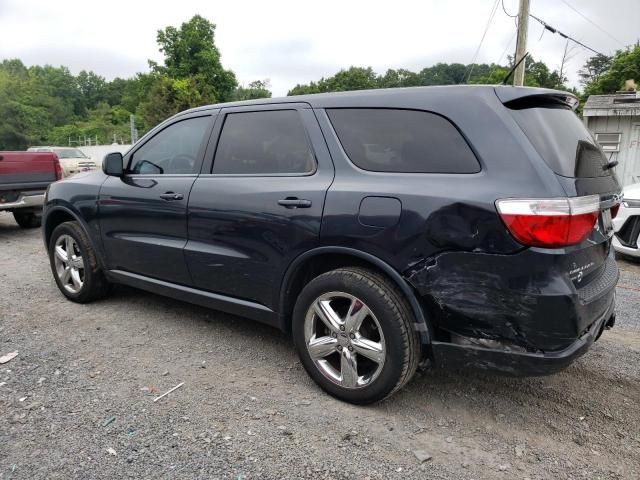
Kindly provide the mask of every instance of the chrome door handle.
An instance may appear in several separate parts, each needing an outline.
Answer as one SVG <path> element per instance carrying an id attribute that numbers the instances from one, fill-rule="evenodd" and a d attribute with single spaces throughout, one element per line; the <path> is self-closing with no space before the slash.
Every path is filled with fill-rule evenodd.
<path id="1" fill-rule="evenodd" d="M 164 200 L 170 201 L 175 200 L 180 200 L 184 199 L 184 195 L 181 193 L 167 192 L 165 193 L 160 195 L 160 198 Z"/>
<path id="2" fill-rule="evenodd" d="M 278 204 L 285 207 L 290 209 L 297 208 L 307 208 L 311 207 L 312 203 L 310 200 L 304 199 L 299 199 L 295 197 L 288 197 L 285 199 L 278 200 Z"/>

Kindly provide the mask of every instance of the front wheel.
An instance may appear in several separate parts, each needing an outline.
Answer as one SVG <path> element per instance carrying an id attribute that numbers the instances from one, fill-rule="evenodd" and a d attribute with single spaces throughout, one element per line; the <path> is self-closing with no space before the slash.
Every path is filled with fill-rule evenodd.
<path id="1" fill-rule="evenodd" d="M 392 394 L 406 384 L 414 374 L 418 364 L 420 351 L 419 337 L 413 327 L 415 320 L 405 297 L 386 277 L 366 269 L 353 267 L 339 269 L 320 275 L 307 284 L 299 296 L 294 309 L 293 320 L 293 333 L 294 341 L 304 367 L 317 384 L 330 394 L 340 399 L 357 404 L 366 404 L 378 401 Z"/>
<path id="2" fill-rule="evenodd" d="M 76 221 L 62 223 L 53 230 L 49 244 L 49 253 L 51 269 L 58 287 L 67 298 L 78 303 L 86 303 L 105 296 L 109 290 L 109 285 L 98 263 L 96 254 L 85 232 Z"/>

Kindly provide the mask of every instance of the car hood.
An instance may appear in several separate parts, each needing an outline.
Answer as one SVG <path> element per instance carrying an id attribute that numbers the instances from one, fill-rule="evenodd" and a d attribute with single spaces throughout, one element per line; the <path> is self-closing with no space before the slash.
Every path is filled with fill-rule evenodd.
<path id="1" fill-rule="evenodd" d="M 636 184 L 629 185 L 625 187 L 624 187 L 623 191 L 624 195 L 624 198 L 638 200 L 640 200 L 640 183 L 636 183 Z"/>

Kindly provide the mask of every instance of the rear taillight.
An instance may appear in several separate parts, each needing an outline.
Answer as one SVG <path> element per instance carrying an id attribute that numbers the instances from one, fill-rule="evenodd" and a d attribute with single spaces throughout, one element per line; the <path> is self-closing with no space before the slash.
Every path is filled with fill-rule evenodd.
<path id="1" fill-rule="evenodd" d="M 580 197 L 544 199 L 504 199 L 496 201 L 496 207 L 503 221 L 511 234 L 523 245 L 550 248 L 555 248 L 578 244 L 587 238 L 592 230 L 599 214 L 600 208 L 600 200 L 598 195 Z"/>
<path id="2" fill-rule="evenodd" d="M 59 160 L 56 155 L 56 159 L 55 157 L 54 162 L 55 176 L 56 180 L 61 180 L 63 175 L 62 169 Z"/>

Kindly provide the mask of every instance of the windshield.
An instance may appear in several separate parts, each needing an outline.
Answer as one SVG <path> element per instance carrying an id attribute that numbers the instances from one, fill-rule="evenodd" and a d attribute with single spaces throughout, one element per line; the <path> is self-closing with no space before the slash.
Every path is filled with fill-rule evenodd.
<path id="1" fill-rule="evenodd" d="M 72 148 L 54 148 L 53 150 L 60 159 L 69 158 L 88 158 L 83 152 L 78 149 Z"/>
<path id="2" fill-rule="evenodd" d="M 537 107 L 511 110 L 513 116 L 534 147 L 553 171 L 559 175 L 570 177 L 583 178 L 607 176 L 611 175 L 611 170 L 603 168 L 609 161 L 595 139 L 572 110 L 564 108 L 549 108 Z"/>

